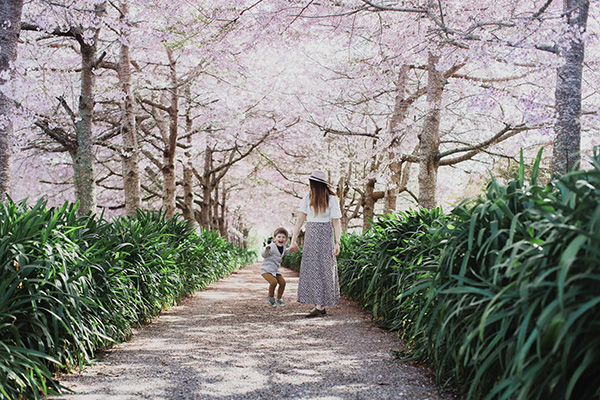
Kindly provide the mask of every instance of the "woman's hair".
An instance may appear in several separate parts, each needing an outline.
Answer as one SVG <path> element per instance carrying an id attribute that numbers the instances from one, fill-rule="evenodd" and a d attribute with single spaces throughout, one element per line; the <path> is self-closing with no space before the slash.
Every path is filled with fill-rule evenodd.
<path id="1" fill-rule="evenodd" d="M 289 234 L 287 230 L 281 226 L 274 231 L 273 237 L 275 237 L 279 234 L 283 234 L 287 237 L 289 238 Z"/>
<path id="2" fill-rule="evenodd" d="M 309 180 L 310 188 L 310 205 L 314 210 L 316 215 L 324 213 L 329 205 L 329 195 L 336 195 L 329 187 L 327 184 L 312 180 Z"/>

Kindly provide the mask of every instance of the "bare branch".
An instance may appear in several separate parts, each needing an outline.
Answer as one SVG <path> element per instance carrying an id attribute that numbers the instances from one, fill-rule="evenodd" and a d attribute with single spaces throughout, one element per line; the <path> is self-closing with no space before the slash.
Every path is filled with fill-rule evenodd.
<path id="1" fill-rule="evenodd" d="M 49 33 L 54 36 L 58 36 L 76 38 L 81 35 L 81 30 L 72 26 L 67 30 L 64 30 L 57 26 L 53 31 L 49 32 L 45 31 L 38 25 L 27 22 L 21 22 L 21 30 L 31 31 L 45 33 Z"/>
<path id="2" fill-rule="evenodd" d="M 365 3 L 378 10 L 385 11 L 394 11 L 399 12 L 412 13 L 423 14 L 429 17 L 440 29 L 446 33 L 451 34 L 457 33 L 455 31 L 449 28 L 445 25 L 444 21 L 437 18 L 434 14 L 434 11 L 430 7 L 426 8 L 415 8 L 393 7 L 380 4 L 376 4 L 370 0 L 361 0 Z M 442 14 L 441 6 L 440 8 L 440 14 Z"/>
<path id="3" fill-rule="evenodd" d="M 429 10 L 422 8 L 403 8 L 388 6 L 381 4 L 376 4 L 372 1 L 368 0 L 363 0 L 363 2 L 376 9 L 384 11 L 395 11 L 399 12 L 418 13 L 427 14 Z"/>
<path id="4" fill-rule="evenodd" d="M 70 137 L 64 129 L 60 127 L 51 128 L 48 121 L 41 119 L 37 119 L 34 124 L 39 127 L 42 131 L 60 144 L 72 154 L 75 154 L 77 151 L 78 145 L 76 140 Z"/>
<path id="5" fill-rule="evenodd" d="M 138 96 L 137 98 L 138 102 L 143 103 L 141 104 L 146 104 L 164 111 L 168 113 L 169 111 L 170 113 L 170 106 L 166 106 L 162 104 L 155 102 L 151 100 L 145 99 Z"/>
<path id="6" fill-rule="evenodd" d="M 308 7 L 314 3 L 314 0 L 310 0 L 302 9 L 298 14 L 294 16 L 293 20 L 287 25 L 281 33 L 281 34 L 285 33 L 290 26 L 308 9 Z"/>
<path id="7" fill-rule="evenodd" d="M 535 18 L 539 18 L 546 10 L 552 2 L 554 0 L 547 0 L 545 4 L 532 16 Z"/>
<path id="8" fill-rule="evenodd" d="M 98 67 L 103 65 L 103 61 L 107 53 L 104 51 L 96 61 L 92 64 L 92 68 L 98 68 Z"/>
<path id="9" fill-rule="evenodd" d="M 69 115 L 70 116 L 73 123 L 76 121 L 77 117 L 76 115 L 67 103 L 64 97 L 62 95 L 57 97 L 60 103 Z"/>
<path id="10" fill-rule="evenodd" d="M 260 156 L 264 158 L 267 162 L 270 165 L 287 181 L 292 183 L 303 184 L 304 184 L 304 182 L 296 179 L 292 179 L 288 177 L 286 172 L 282 171 L 276 163 L 269 157 L 265 154 L 259 151 Z"/>
<path id="11" fill-rule="evenodd" d="M 157 192 L 150 187 L 144 184 L 141 184 L 141 188 L 145 190 L 148 193 L 152 195 L 145 198 L 144 197 L 144 201 L 151 200 L 149 199 L 156 198 L 160 198 L 163 196 L 158 192 Z"/>
<path id="12" fill-rule="evenodd" d="M 119 134 L 122 130 L 121 127 L 115 127 L 117 128 L 110 129 L 105 133 L 104 134 L 97 137 L 95 141 L 97 143 L 103 142 L 112 138 Z"/>
<path id="13" fill-rule="evenodd" d="M 144 154 L 157 168 L 162 169 L 163 167 L 162 163 L 157 159 L 154 157 L 155 156 L 146 150 L 142 149 L 141 150 L 142 154 Z"/>
<path id="14" fill-rule="evenodd" d="M 458 79 L 462 79 L 477 82 L 493 83 L 502 82 L 506 82 L 521 79 L 529 75 L 531 75 L 532 71 L 528 71 L 520 75 L 498 78 L 485 78 L 469 76 L 464 74 L 455 74 L 451 77 Z"/>
<path id="15" fill-rule="evenodd" d="M 461 148 L 454 149 L 441 153 L 440 154 L 440 166 L 447 165 L 452 165 L 469 159 L 478 154 L 491 145 L 505 140 L 515 135 L 520 132 L 537 128 L 535 127 L 530 127 L 523 125 L 519 125 L 514 127 L 507 125 L 501 131 L 488 139 L 478 144 L 473 145 Z M 445 160 L 442 159 L 456 153 L 464 153 L 466 154 Z"/>
<path id="16" fill-rule="evenodd" d="M 317 126 L 320 130 L 324 132 L 324 137 L 328 134 L 333 134 L 343 136 L 360 136 L 372 138 L 376 139 L 378 138 L 376 134 L 370 133 L 366 133 L 346 131 L 342 131 L 331 128 L 328 128 L 311 121 L 308 122 L 312 123 L 312 124 Z"/>

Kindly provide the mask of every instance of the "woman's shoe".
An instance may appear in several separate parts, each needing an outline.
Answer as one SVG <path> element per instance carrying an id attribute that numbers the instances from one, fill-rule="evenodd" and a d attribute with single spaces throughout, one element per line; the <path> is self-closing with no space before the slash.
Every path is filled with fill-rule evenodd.
<path id="1" fill-rule="evenodd" d="M 306 316 L 306 318 L 312 318 L 326 315 L 326 310 L 324 309 L 320 310 L 316 308 L 315 308 L 309 312 Z"/>

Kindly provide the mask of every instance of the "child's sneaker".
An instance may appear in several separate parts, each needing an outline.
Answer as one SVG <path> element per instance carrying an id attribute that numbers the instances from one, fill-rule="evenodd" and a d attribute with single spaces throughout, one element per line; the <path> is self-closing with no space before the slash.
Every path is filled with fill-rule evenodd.
<path id="1" fill-rule="evenodd" d="M 277 306 L 278 304 L 280 307 L 284 307 L 285 305 L 285 301 L 284 303 L 283 299 L 276 299 Z"/>
<path id="2" fill-rule="evenodd" d="M 272 307 L 276 307 L 276 302 L 274 297 L 271 297 L 267 296 L 267 300 L 270 306 Z"/>

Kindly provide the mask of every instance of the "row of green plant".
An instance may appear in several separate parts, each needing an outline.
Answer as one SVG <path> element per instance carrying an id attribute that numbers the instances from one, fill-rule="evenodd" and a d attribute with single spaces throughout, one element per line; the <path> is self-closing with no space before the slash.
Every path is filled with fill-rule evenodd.
<path id="1" fill-rule="evenodd" d="M 485 196 L 463 202 L 447 216 L 436 210 L 411 211 L 380 219 L 366 235 L 346 235 L 339 259 L 340 283 L 343 291 L 370 309 L 384 326 L 399 331 L 408 343 L 407 359 L 428 363 L 435 368 L 439 385 L 454 385 L 469 399 L 600 399 L 600 294 L 600 156 L 593 157 L 591 170 L 572 172 L 546 185 L 538 183 L 539 154 L 528 180 L 525 176 L 525 166 L 522 159 L 518 176 L 503 186 L 493 179 Z"/>
<path id="2" fill-rule="evenodd" d="M 66 204 L 59 209 L 47 208 L 45 201 L 41 200 L 31 208 L 24 203 L 0 205 L 0 394 L 9 399 L 26 398 L 39 398 L 64 389 L 52 378 L 57 371 L 74 369 L 90 362 L 97 351 L 129 337 L 133 329 L 186 296 L 253 260 L 257 255 L 229 244 L 216 233 L 207 231 L 197 232 L 185 221 L 176 218 L 166 219 L 162 213 L 139 211 L 135 217 L 109 220 L 95 217 L 77 217 L 75 205 Z"/>
<path id="3" fill-rule="evenodd" d="M 300 269 L 300 265 L 302 256 L 302 252 L 301 250 L 299 251 L 294 253 L 290 253 L 282 258 L 281 265 L 281 266 L 292 269 L 292 270 L 299 271 Z"/>

